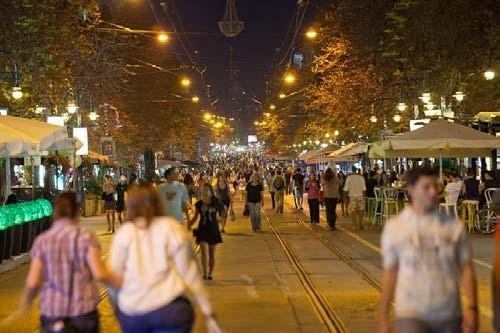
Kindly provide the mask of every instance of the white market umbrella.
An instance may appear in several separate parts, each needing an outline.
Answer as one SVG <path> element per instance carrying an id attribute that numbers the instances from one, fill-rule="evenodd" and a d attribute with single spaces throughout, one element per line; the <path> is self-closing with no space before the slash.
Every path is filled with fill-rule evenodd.
<path id="1" fill-rule="evenodd" d="M 26 153 L 30 154 L 37 153 L 47 150 L 51 146 L 67 138 L 68 137 L 66 128 L 49 124 L 38 120 L 9 116 L 0 116 L 0 133 L 5 136 L 9 137 L 22 142 L 23 148 L 21 152 L 15 150 L 6 152 L 10 155 L 17 155 L 21 153 Z"/>
<path id="2" fill-rule="evenodd" d="M 444 119 L 438 119 L 414 131 L 398 136 L 387 139 L 381 144 L 385 152 L 385 157 L 407 157 L 412 158 L 435 157 L 445 158 L 474 157 L 490 156 L 491 150 L 496 148 L 500 148 L 500 138 L 481 132 L 471 128 L 448 121 Z"/>

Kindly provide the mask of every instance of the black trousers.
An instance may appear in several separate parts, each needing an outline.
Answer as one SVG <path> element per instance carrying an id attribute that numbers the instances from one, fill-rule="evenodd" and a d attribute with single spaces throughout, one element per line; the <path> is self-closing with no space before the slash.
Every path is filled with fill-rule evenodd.
<path id="1" fill-rule="evenodd" d="M 87 314 L 69 318 L 50 318 L 41 316 L 41 333 L 62 333 L 66 332 L 83 333 L 99 333 L 99 316 L 96 310 Z"/>
<path id="2" fill-rule="evenodd" d="M 270 192 L 271 199 L 272 203 L 272 209 L 275 209 L 275 203 L 276 205 L 275 198 L 275 192 Z"/>
<path id="3" fill-rule="evenodd" d="M 334 228 L 335 228 L 337 215 L 336 214 L 337 198 L 325 198 L 324 201 L 325 206 L 327 223 L 328 223 L 329 227 Z"/>
<path id="4" fill-rule="evenodd" d="M 308 199 L 309 210 L 310 212 L 310 217 L 311 223 L 319 223 L 320 219 L 319 210 L 320 205 L 319 204 L 319 200 L 317 199 Z"/>

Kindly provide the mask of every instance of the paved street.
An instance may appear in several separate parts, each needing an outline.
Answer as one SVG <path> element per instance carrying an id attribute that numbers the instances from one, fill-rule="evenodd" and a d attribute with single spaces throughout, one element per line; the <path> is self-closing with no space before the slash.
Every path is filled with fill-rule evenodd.
<path id="1" fill-rule="evenodd" d="M 320 226 L 312 226 L 308 223 L 307 210 L 302 214 L 291 209 L 291 201 L 288 197 L 285 212 L 282 216 L 271 211 L 268 202 L 262 220 L 263 232 L 252 233 L 248 219 L 241 216 L 241 202 L 236 205 L 237 218 L 235 222 L 229 222 L 223 244 L 218 247 L 216 268 L 213 281 L 207 283 L 218 317 L 228 332 L 327 332 L 327 325 L 339 325 L 350 332 L 375 332 L 380 287 L 381 265 L 378 247 L 380 228 L 370 228 L 358 233 L 352 233 L 348 219 L 340 217 L 339 230 L 335 232 L 328 232 L 323 220 Z M 472 235 L 480 289 L 481 332 L 491 332 L 489 323 L 491 318 L 490 285 L 491 240 L 487 237 Z M 11 300 L 18 299 L 27 269 L 25 265 L 0 276 L 0 297 Z M 3 327 L 0 332 L 35 332 L 38 326 L 38 314 L 35 308 L 28 315 L 10 327 Z M 104 296 L 99 306 L 103 332 L 120 332 L 108 300 Z M 104 255 L 108 253 L 111 236 L 106 234 L 104 217 L 84 219 L 81 223 L 99 233 Z M 1 303 L 0 316 L 4 318 L 15 309 L 14 301 Z M 336 322 L 326 323 L 320 319 L 322 310 L 331 313 Z M 200 314 L 196 323 L 195 332 L 205 332 Z"/>

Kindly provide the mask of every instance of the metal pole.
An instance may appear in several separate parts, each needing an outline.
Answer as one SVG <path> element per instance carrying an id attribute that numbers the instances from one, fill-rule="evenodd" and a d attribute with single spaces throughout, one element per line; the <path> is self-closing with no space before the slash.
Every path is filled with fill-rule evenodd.
<path id="1" fill-rule="evenodd" d="M 11 190 L 11 171 L 10 156 L 8 151 L 6 151 L 5 161 L 6 177 L 5 196 L 5 200 L 9 194 L 10 196 Z"/>

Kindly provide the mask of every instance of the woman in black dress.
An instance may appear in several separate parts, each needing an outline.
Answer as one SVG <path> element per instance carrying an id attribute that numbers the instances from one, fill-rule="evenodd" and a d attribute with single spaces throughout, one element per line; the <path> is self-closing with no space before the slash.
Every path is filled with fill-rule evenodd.
<path id="1" fill-rule="evenodd" d="M 195 214 L 191 220 L 190 219 L 189 228 L 200 217 L 198 225 L 194 232 L 196 239 L 196 241 L 200 246 L 202 257 L 202 265 L 205 280 L 213 280 L 212 275 L 215 264 L 215 250 L 217 244 L 222 243 L 222 239 L 217 216 L 223 216 L 225 213 L 225 207 L 215 195 L 213 189 L 209 184 L 205 183 L 201 190 L 201 199 L 195 203 Z"/>

